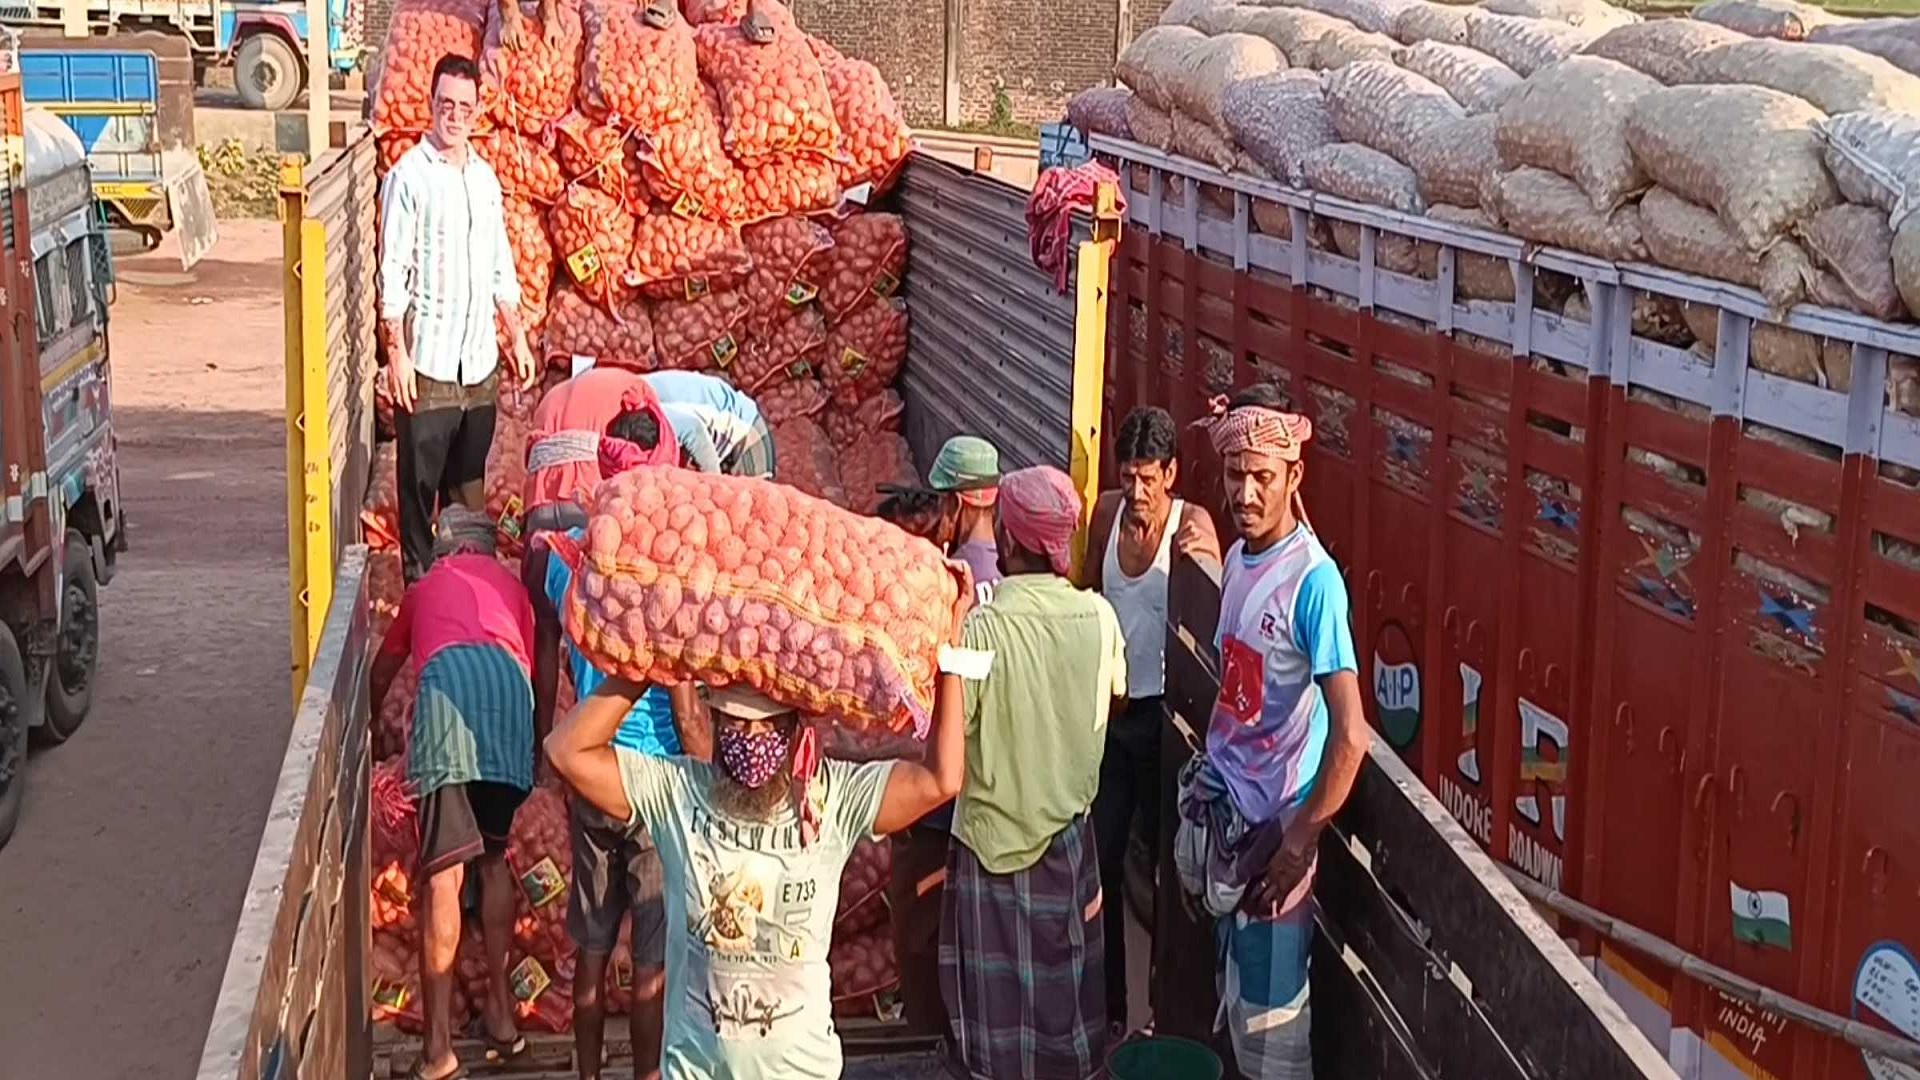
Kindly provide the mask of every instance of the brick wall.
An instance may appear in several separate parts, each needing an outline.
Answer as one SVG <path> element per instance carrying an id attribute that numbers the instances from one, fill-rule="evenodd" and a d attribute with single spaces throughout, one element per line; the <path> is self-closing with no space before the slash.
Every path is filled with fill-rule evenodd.
<path id="1" fill-rule="evenodd" d="M 379 50 L 384 46 L 387 30 L 390 22 L 395 0 L 365 0 L 365 21 L 363 40 L 370 50 Z"/>
<path id="2" fill-rule="evenodd" d="M 1080 89 L 1109 82 L 1116 41 L 1118 0 L 896 0 L 790 0 L 801 25 L 852 56 L 871 61 L 883 72 L 911 123 L 932 127 L 943 119 L 947 3 L 960 4 L 962 32 L 958 52 L 961 123 L 978 124 L 990 121 L 997 96 L 1004 95 L 1014 122 L 1037 124 L 1061 119 L 1066 100 Z M 1130 0 L 1134 33 L 1154 24 L 1168 0 Z"/>
<path id="3" fill-rule="evenodd" d="M 882 73 L 910 123 L 922 126 L 937 123 L 942 117 L 945 25 L 945 0 L 790 0 L 793 11 L 800 25 L 849 55 L 873 63 Z"/>

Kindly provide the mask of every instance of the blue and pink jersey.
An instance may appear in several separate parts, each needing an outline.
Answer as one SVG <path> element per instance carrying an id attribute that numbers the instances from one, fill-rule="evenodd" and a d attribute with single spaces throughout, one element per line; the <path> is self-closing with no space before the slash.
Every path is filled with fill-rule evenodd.
<path id="1" fill-rule="evenodd" d="M 1281 542 L 1258 554 L 1248 554 L 1240 541 L 1225 555 L 1217 645 L 1221 658 L 1221 692 L 1208 725 L 1207 755 L 1224 780 L 1242 816 L 1250 823 L 1267 823 L 1300 806 L 1311 793 L 1318 776 L 1329 726 L 1328 711 L 1317 680 L 1342 670 L 1357 671 L 1346 588 L 1335 563 L 1311 531 L 1303 524 Z"/>

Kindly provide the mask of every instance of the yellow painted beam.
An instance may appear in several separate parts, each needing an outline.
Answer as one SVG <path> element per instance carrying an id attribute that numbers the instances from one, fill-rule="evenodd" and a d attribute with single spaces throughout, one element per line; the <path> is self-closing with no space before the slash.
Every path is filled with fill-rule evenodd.
<path id="1" fill-rule="evenodd" d="M 305 517 L 305 470 L 306 450 L 301 419 L 305 406 L 303 351 L 304 346 L 301 257 L 302 222 L 305 215 L 305 193 L 302 161 L 296 156 L 288 156 L 281 164 L 279 213 L 283 243 L 282 268 L 284 421 L 286 426 L 286 477 L 292 695 L 296 706 L 304 690 L 311 657 L 307 603 Z"/>
<path id="2" fill-rule="evenodd" d="M 334 567 L 332 445 L 328 399 L 329 372 L 326 313 L 326 223 L 308 217 L 301 222 L 301 261 L 303 440 L 304 534 L 306 546 L 306 573 L 307 646 L 309 661 L 321 637 L 331 601 Z"/>
<path id="3" fill-rule="evenodd" d="M 1081 525 L 1072 541 L 1072 560 L 1076 577 L 1086 552 L 1088 527 L 1100 488 L 1101 423 L 1105 392 L 1110 263 L 1119 239 L 1118 193 L 1113 185 L 1103 183 L 1096 189 L 1093 210 L 1093 237 L 1079 244 L 1076 253 L 1076 289 L 1071 414 L 1070 476 L 1083 501 Z"/>

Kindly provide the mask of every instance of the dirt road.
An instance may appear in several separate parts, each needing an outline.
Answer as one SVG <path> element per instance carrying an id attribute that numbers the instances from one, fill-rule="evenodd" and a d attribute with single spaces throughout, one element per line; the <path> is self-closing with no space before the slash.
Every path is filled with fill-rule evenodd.
<path id="1" fill-rule="evenodd" d="M 194 1071 L 290 721 L 286 584 L 279 231 L 273 222 L 222 222 L 220 245 L 189 275 L 168 250 L 120 263 L 121 283 L 111 314 L 114 411 L 132 548 L 102 596 L 102 677 L 87 725 L 64 747 L 34 754 L 19 831 L 0 856 L 0 1077 L 178 1078 Z"/>

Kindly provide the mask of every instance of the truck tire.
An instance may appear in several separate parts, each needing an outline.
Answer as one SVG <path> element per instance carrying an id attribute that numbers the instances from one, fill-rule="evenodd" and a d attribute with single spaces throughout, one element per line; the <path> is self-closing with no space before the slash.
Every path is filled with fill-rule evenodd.
<path id="1" fill-rule="evenodd" d="M 236 51 L 234 82 L 236 90 L 243 103 L 250 108 L 277 112 L 289 108 L 296 100 L 304 80 L 304 65 L 298 53 L 283 39 L 272 33 L 256 33 L 243 41 Z"/>
<path id="2" fill-rule="evenodd" d="M 29 690 L 21 654 L 12 633 L 0 626 L 0 847 L 4 847 L 16 825 L 24 795 L 28 747 L 28 725 L 31 718 L 27 703 Z"/>
<path id="3" fill-rule="evenodd" d="M 94 692 L 99 659 L 100 631 L 97 582 L 88 539 L 78 531 L 67 534 L 63 574 L 61 616 L 52 668 L 47 677 L 45 723 L 34 729 L 35 740 L 44 745 L 58 745 L 74 735 L 88 714 Z"/>

